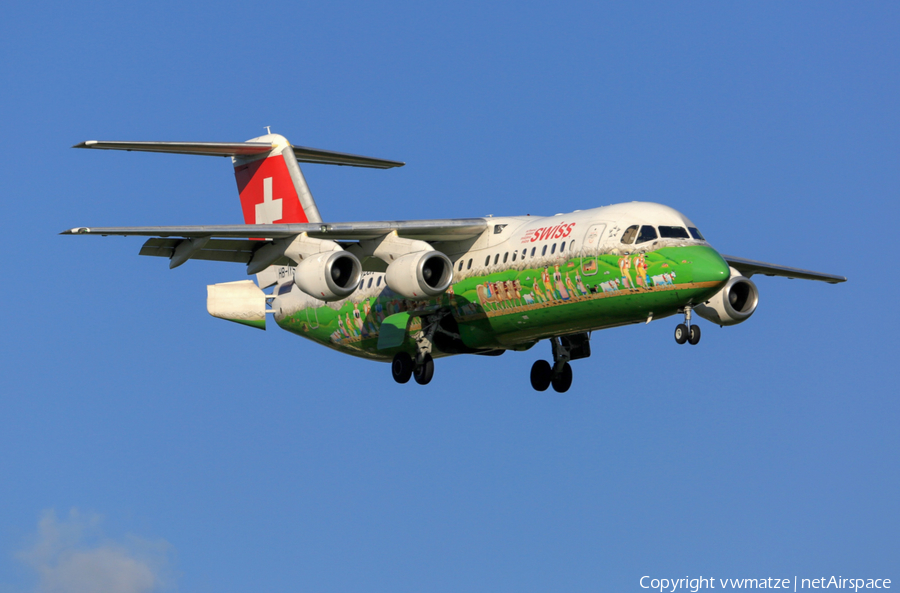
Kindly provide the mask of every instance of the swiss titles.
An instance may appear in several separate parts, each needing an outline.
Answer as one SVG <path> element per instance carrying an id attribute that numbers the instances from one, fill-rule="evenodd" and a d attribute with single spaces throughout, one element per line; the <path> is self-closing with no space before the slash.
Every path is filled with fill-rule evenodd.
<path id="1" fill-rule="evenodd" d="M 546 240 L 565 238 L 570 235 L 576 223 L 566 223 L 564 222 L 558 225 L 527 230 L 521 241 L 523 243 L 531 243 Z"/>

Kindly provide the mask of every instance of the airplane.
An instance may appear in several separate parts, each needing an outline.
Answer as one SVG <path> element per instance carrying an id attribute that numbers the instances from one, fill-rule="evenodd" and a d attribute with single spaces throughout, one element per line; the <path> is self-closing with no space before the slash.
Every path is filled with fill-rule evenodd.
<path id="1" fill-rule="evenodd" d="M 529 375 L 534 390 L 566 392 L 572 384 L 571 362 L 589 357 L 592 331 L 684 315 L 673 331 L 676 343 L 697 345 L 702 334 L 692 314 L 724 327 L 743 323 L 756 311 L 760 293 L 751 278 L 754 274 L 840 283 L 847 278 L 719 254 L 705 239 L 693 221 L 669 206 L 646 202 L 630 202 L 547 216 L 514 216 L 435 220 L 324 223 L 300 167 L 299 162 L 388 169 L 405 163 L 292 145 L 285 137 L 267 130 L 266 135 L 236 143 L 85 141 L 73 148 L 138 151 L 231 157 L 245 225 L 73 228 L 64 235 L 147 236 L 139 255 L 166 257 L 172 269 L 193 259 L 243 263 L 255 279 L 208 285 L 207 311 L 213 316 L 264 330 L 270 313 L 279 327 L 345 354 L 390 363 L 395 382 L 427 384 L 433 379 L 435 359 L 460 354 L 494 355 L 528 350 L 544 339 L 550 341 L 552 361 L 536 360 Z"/>

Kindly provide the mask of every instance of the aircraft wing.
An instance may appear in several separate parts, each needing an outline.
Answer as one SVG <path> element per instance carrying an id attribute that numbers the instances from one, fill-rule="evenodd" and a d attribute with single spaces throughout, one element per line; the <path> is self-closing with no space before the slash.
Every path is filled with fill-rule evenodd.
<path id="1" fill-rule="evenodd" d="M 788 267 L 752 260 L 725 255 L 721 255 L 726 262 L 744 275 L 749 278 L 754 274 L 785 277 L 793 279 L 802 279 L 822 281 L 834 284 L 847 281 L 846 277 L 835 275 Z"/>
<path id="2" fill-rule="evenodd" d="M 271 241 L 257 238 L 277 239 L 292 237 L 305 232 L 311 237 L 339 241 L 355 241 L 378 238 L 395 231 L 402 237 L 427 241 L 457 241 L 479 236 L 488 226 L 488 220 L 480 218 L 408 221 L 284 224 L 201 226 L 136 227 L 79 227 L 63 231 L 62 235 L 139 236 L 153 237 L 144 243 L 139 255 L 164 257 L 172 259 L 180 245 L 188 241 L 196 241 L 196 248 L 190 247 L 190 259 L 245 263 L 249 263 L 257 251 Z M 295 265 L 292 261 L 282 257 L 271 265 Z"/>
<path id="3" fill-rule="evenodd" d="M 135 227 L 78 227 L 64 231 L 62 235 L 100 235 L 174 237 L 193 238 L 208 237 L 213 238 L 248 239 L 261 237 L 282 238 L 294 236 L 305 232 L 311 237 L 323 239 L 356 241 L 377 238 L 395 231 L 402 237 L 431 241 L 460 240 L 477 236 L 488 228 L 488 220 L 481 218 L 435 220 L 327 223 L 185 226 Z"/>

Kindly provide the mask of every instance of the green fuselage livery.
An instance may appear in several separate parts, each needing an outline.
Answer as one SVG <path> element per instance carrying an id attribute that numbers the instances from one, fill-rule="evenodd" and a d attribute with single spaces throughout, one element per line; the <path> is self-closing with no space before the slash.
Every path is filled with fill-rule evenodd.
<path id="1" fill-rule="evenodd" d="M 388 361 L 401 349 L 415 355 L 414 333 L 420 330 L 419 319 L 442 309 L 451 312 L 442 323 L 450 331 L 438 333 L 434 350 L 434 356 L 499 349 L 527 350 L 539 340 L 557 335 L 597 330 L 674 315 L 688 303 L 703 302 L 720 290 L 730 276 L 728 265 L 715 250 L 703 244 L 662 248 L 637 255 L 593 254 L 558 252 L 552 257 L 517 258 L 492 269 L 457 279 L 445 294 L 424 300 L 407 300 L 387 287 L 382 273 L 366 273 L 355 295 L 337 303 L 317 303 L 301 296 L 292 300 L 289 291 L 300 291 L 288 283 L 288 291 L 274 300 L 275 318 L 280 327 L 351 355 Z M 400 346 L 379 350 L 379 334 L 385 318 L 401 313 L 408 313 L 407 335 Z"/>

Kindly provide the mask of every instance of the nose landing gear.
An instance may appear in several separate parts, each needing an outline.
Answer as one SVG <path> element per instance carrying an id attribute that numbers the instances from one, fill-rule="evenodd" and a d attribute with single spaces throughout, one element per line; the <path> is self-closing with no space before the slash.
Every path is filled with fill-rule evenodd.
<path id="1" fill-rule="evenodd" d="M 691 325 L 691 317 L 692 309 L 690 305 L 684 307 L 685 323 L 680 324 L 676 327 L 674 335 L 676 343 L 681 344 L 687 342 L 693 345 L 699 343 L 701 335 L 700 327 L 695 325 Z"/>

